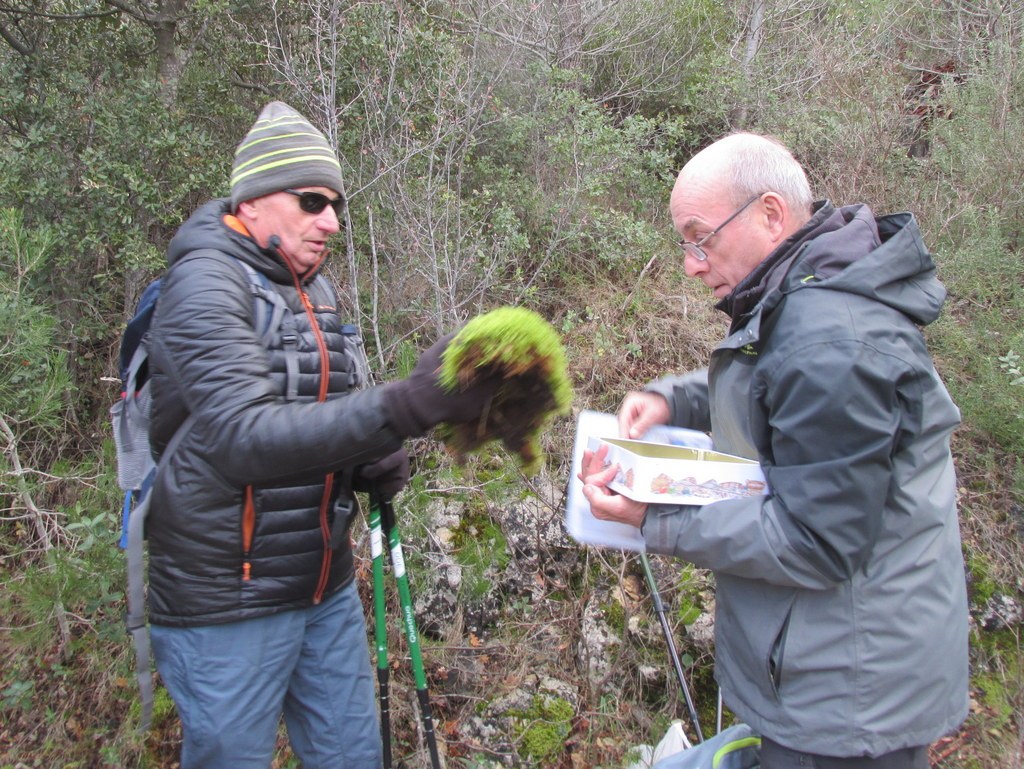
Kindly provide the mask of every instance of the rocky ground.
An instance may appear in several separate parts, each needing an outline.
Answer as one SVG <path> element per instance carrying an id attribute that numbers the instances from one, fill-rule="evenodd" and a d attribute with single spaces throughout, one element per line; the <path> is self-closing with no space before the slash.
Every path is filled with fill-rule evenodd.
<path id="1" fill-rule="evenodd" d="M 680 720 L 692 741 L 694 729 L 637 555 L 584 547 L 569 538 L 564 527 L 564 490 L 544 483 L 526 492 L 511 495 L 430 491 L 418 499 L 427 501 L 405 549 L 414 579 L 415 614 L 423 639 L 431 699 L 443 760 L 448 767 L 630 767 L 640 745 L 656 743 L 673 720 Z M 654 575 L 705 736 L 715 733 L 717 694 L 713 681 L 713 584 L 710 575 L 669 559 L 651 558 Z M 398 691 L 392 714 L 401 766 L 429 766 L 402 640 L 392 638 L 392 676 Z M 971 756 L 991 749 L 978 743 L 997 737 L 984 732 L 985 724 L 999 722 L 977 696 L 972 717 L 962 732 L 938 742 L 932 749 L 933 766 L 954 767 L 975 765 Z M 1016 596 L 995 594 L 971 609 L 977 633 L 1020 632 L 1022 605 Z M 395 596 L 388 612 L 398 617 Z M 726 709 L 721 718 L 726 726 L 732 717 Z M 362 585 L 369 591 L 368 571 Z M 1012 730 L 1012 720 L 1000 728 Z"/>

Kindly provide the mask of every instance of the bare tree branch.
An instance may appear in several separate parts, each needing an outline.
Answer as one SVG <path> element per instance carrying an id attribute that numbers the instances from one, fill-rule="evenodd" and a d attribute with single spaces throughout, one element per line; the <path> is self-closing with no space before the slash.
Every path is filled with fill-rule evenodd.
<path id="1" fill-rule="evenodd" d="M 6 440 L 5 452 L 12 468 L 18 493 L 25 508 L 30 514 L 38 538 L 43 548 L 44 555 L 48 568 L 52 570 L 56 570 L 56 561 L 52 552 L 52 543 L 45 514 L 35 503 L 25 478 L 25 473 L 18 450 L 17 438 L 6 419 L 0 414 L 0 433 Z M 67 649 L 71 639 L 66 610 L 58 597 L 54 602 L 54 612 L 60 636 L 59 648 L 62 656 Z"/>
<path id="2" fill-rule="evenodd" d="M 34 51 L 35 48 L 17 39 L 8 29 L 6 25 L 0 24 L 0 36 L 18 53 L 24 56 L 30 56 Z"/>

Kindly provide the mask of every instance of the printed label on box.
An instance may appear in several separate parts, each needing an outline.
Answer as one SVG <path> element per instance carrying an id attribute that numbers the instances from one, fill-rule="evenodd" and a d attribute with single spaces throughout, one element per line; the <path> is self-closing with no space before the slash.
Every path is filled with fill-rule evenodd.
<path id="1" fill-rule="evenodd" d="M 604 465 L 618 465 L 620 471 L 608 487 L 635 500 L 648 503 L 702 505 L 723 500 L 768 494 L 768 487 L 758 462 L 706 449 L 691 448 L 639 441 L 591 436 L 588 440 L 588 448 L 595 452 L 603 445 L 608 446 Z"/>
<path id="2" fill-rule="evenodd" d="M 624 523 L 597 519 L 592 513 L 588 502 L 582 493 L 582 483 L 579 478 L 584 451 L 603 442 L 611 444 L 640 445 L 633 453 L 633 464 L 622 470 L 621 484 L 615 490 L 639 500 L 635 492 L 626 486 L 627 476 L 633 489 L 641 488 L 640 469 L 652 490 L 641 500 L 646 502 L 691 505 L 704 505 L 730 498 L 768 492 L 759 464 L 747 459 L 713 451 L 712 441 L 707 434 L 689 429 L 661 425 L 650 428 L 641 441 L 629 441 L 612 437 L 619 431 L 616 415 L 584 410 L 578 416 L 566 507 L 565 525 L 569 534 L 579 542 L 588 545 L 644 552 L 645 544 L 641 529 Z M 671 462 L 686 461 L 697 465 L 697 469 L 682 473 Z M 731 466 L 730 471 L 723 474 L 723 466 Z"/>

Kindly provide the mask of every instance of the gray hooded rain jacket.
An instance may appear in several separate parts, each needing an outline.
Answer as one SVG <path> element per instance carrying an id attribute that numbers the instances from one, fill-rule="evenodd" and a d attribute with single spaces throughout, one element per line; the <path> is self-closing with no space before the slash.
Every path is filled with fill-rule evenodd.
<path id="1" fill-rule="evenodd" d="M 918 326 L 935 321 L 946 295 L 911 214 L 877 218 L 863 205 L 839 209 L 822 202 L 806 227 L 781 246 L 718 306 L 734 318 L 728 336 L 714 351 L 708 370 L 658 381 L 647 388 L 668 398 L 674 425 L 712 431 L 716 449 L 759 460 L 769 483 L 770 496 L 725 501 L 701 507 L 650 506 L 643 530 L 649 552 L 673 555 L 714 571 L 716 582 L 716 675 L 729 708 L 761 734 L 796 750 L 836 756 L 879 755 L 902 747 L 926 745 L 961 724 L 968 710 L 967 604 L 949 439 L 960 415 L 934 369 Z"/>

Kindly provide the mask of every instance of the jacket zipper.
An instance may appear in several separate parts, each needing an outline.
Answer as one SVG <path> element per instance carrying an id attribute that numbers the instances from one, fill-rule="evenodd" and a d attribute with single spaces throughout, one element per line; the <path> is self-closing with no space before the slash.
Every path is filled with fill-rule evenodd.
<path id="1" fill-rule="evenodd" d="M 243 551 L 242 578 L 245 582 L 251 580 L 251 563 L 250 559 L 252 542 L 255 525 L 255 510 L 253 485 L 246 485 L 242 527 Z"/>
<path id="2" fill-rule="evenodd" d="M 324 489 L 320 506 L 319 520 L 323 544 L 323 556 L 320 575 L 313 599 L 314 604 L 320 604 L 329 579 L 332 556 L 330 544 L 330 528 L 328 514 L 334 479 L 333 474 L 326 474 L 324 482 Z M 296 286 L 310 324 L 312 332 L 317 344 L 320 360 L 320 385 L 318 395 L 318 402 L 323 402 L 327 399 L 330 375 L 328 351 L 312 305 L 307 294 L 296 279 Z"/>

